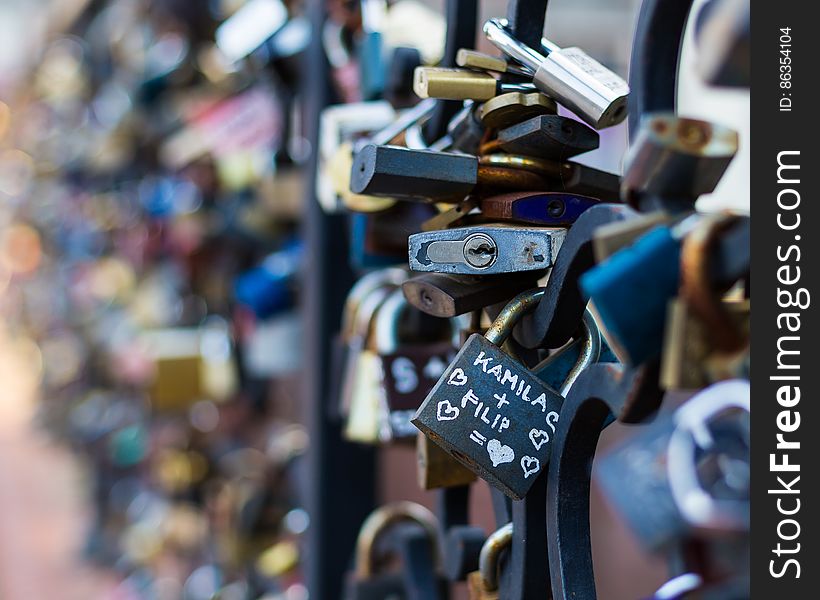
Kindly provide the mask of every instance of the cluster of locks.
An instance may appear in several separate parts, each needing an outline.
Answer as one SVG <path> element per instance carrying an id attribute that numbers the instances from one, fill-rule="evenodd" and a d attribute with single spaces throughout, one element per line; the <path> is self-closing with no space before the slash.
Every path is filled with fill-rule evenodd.
<path id="1" fill-rule="evenodd" d="M 542 36 L 546 2 L 510 1 L 506 18 L 486 20 L 480 45 L 498 51 L 490 55 L 473 49 L 475 5 L 448 14 L 447 42 L 440 66 L 416 65 L 411 85 L 419 101 L 400 110 L 380 100 L 327 107 L 321 120 L 317 193 L 326 212 L 351 212 L 353 263 L 366 272 L 349 291 L 334 352 L 333 417 L 348 441 L 379 446 L 416 444 L 418 485 L 439 495 L 437 515 L 413 501 L 378 507 L 362 524 L 345 590 L 348 598 L 446 598 L 465 581 L 472 599 L 596 598 L 589 514 L 592 479 L 644 549 L 667 562 L 669 580 L 652 598 L 742 599 L 749 595 L 749 216 L 733 212 L 697 212 L 696 201 L 716 188 L 738 152 L 739 133 L 719 123 L 684 117 L 675 111 L 677 65 L 692 3 L 648 0 L 641 5 L 628 83 L 578 47 L 562 48 Z M 715 88 L 748 88 L 748 2 L 714 0 L 694 20 L 700 83 Z M 628 119 L 630 140 L 621 176 L 589 166 L 582 155 L 598 150 L 603 131 Z M 497 531 L 488 533 L 468 519 L 470 493 L 479 479 L 489 483 Z M 602 429 L 613 423 L 629 424 L 630 436 L 591 465 Z"/>

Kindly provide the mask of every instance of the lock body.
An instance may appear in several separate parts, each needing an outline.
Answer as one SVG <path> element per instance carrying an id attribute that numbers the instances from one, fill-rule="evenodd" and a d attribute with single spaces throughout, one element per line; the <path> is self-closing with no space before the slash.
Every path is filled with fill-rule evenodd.
<path id="1" fill-rule="evenodd" d="M 624 120 L 627 114 L 627 98 L 630 91 L 625 81 L 578 48 L 572 47 L 557 50 L 550 53 L 536 72 L 533 79 L 535 86 L 548 93 L 560 103 L 597 129 L 613 126 Z"/>
<path id="2" fill-rule="evenodd" d="M 523 498 L 548 460 L 551 441 L 563 398 L 555 391 L 545 385 L 531 372 L 482 336 L 474 334 L 468 340 L 417 412 L 413 422 L 418 428 L 476 474 L 514 499 Z"/>

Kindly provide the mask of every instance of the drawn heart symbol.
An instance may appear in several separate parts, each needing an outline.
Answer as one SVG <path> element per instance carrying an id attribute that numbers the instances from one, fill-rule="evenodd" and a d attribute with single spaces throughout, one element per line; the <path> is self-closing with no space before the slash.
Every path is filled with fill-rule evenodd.
<path id="1" fill-rule="evenodd" d="M 462 368 L 455 368 L 451 373 L 448 379 L 448 385 L 461 386 L 467 383 L 468 380 Z"/>
<path id="2" fill-rule="evenodd" d="M 491 439 L 487 445 L 487 450 L 494 467 L 497 467 L 501 464 L 512 462 L 515 457 L 513 449 L 507 445 L 503 445 L 498 439 Z"/>
<path id="3" fill-rule="evenodd" d="M 448 421 L 456 419 L 459 415 L 460 412 L 458 407 L 452 406 L 448 400 L 441 400 L 437 406 L 437 417 L 438 421 Z"/>
<path id="4" fill-rule="evenodd" d="M 529 433 L 529 438 L 535 447 L 536 451 L 540 450 L 543 445 L 549 442 L 549 436 L 547 432 L 543 430 L 532 428 Z"/>
<path id="5" fill-rule="evenodd" d="M 524 473 L 524 478 L 527 479 L 531 475 L 538 472 L 540 469 L 540 461 L 536 458 L 528 456 L 523 456 L 520 463 Z"/>

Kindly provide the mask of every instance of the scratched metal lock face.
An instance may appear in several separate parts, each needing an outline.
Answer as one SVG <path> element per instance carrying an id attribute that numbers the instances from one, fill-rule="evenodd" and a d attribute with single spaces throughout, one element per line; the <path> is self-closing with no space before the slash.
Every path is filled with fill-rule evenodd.
<path id="1" fill-rule="evenodd" d="M 563 398 L 542 382 L 531 372 L 482 336 L 474 333 L 468 340 L 420 407 L 413 421 L 418 428 L 476 474 L 512 498 L 518 500 L 523 498 L 549 460 L 550 444 L 555 431 Z"/>

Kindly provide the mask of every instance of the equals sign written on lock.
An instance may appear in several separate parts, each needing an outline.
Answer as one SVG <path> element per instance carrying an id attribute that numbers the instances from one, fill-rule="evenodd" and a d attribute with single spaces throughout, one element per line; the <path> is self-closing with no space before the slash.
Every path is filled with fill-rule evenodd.
<path id="1" fill-rule="evenodd" d="M 476 443 L 482 447 L 486 441 L 486 437 L 481 434 L 476 430 L 473 430 L 469 436 L 470 440 Z"/>

